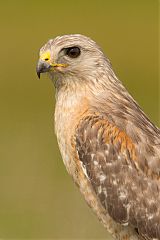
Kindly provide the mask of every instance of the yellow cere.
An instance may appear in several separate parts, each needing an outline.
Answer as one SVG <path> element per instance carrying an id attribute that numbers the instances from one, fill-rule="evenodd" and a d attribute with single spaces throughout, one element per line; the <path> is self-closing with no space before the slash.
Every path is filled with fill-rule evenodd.
<path id="1" fill-rule="evenodd" d="M 41 59 L 45 61 L 49 61 L 50 59 L 50 52 L 46 52 L 42 53 L 42 55 L 40 56 L 40 60 Z"/>
<path id="2" fill-rule="evenodd" d="M 69 64 L 55 63 L 51 63 L 50 60 L 50 56 L 51 56 L 49 51 L 47 52 L 45 52 L 40 55 L 40 59 L 44 61 L 49 62 L 50 66 L 55 67 L 67 67 L 68 65 Z"/>

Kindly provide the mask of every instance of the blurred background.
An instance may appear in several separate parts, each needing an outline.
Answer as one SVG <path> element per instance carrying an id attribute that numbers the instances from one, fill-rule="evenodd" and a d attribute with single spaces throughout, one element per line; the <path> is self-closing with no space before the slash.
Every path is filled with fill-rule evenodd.
<path id="1" fill-rule="evenodd" d="M 53 83 L 45 76 L 38 80 L 35 70 L 39 48 L 49 39 L 61 34 L 80 33 L 89 36 L 95 40 L 102 48 L 111 61 L 117 75 L 154 123 L 160 126 L 158 121 L 159 117 L 158 94 L 159 96 L 158 83 L 158 1 L 144 0 L 129 1 L 125 0 L 74 1 L 70 0 L 65 1 L 45 0 L 47 1 L 0 0 L 0 51 L 1 55 L 0 62 L 0 182 L 0 238 L 23 239 L 111 239 L 87 205 L 65 170 L 58 148 L 53 128 L 54 106 L 55 99 Z"/>

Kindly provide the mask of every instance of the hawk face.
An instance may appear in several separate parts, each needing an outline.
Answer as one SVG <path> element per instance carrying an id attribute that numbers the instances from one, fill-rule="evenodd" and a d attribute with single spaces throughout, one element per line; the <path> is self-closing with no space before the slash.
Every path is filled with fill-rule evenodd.
<path id="1" fill-rule="evenodd" d="M 106 60 L 102 52 L 95 42 L 87 37 L 78 34 L 74 34 L 69 36 L 65 35 L 61 37 L 57 37 L 54 39 L 48 41 L 40 50 L 40 57 L 37 66 L 37 72 L 39 79 L 41 73 L 48 72 L 51 78 L 53 78 L 60 82 L 66 83 L 67 81 L 71 82 L 71 78 L 74 82 L 78 80 L 79 82 L 83 81 L 91 76 L 95 76 L 92 78 L 95 82 L 95 77 L 98 68 L 100 68 L 100 72 L 102 72 L 104 67 L 104 61 Z"/>

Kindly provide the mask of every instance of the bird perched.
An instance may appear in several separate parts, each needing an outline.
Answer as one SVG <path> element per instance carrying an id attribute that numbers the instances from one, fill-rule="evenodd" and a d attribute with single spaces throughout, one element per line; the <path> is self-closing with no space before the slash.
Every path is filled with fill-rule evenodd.
<path id="1" fill-rule="evenodd" d="M 79 34 L 59 36 L 50 40 L 40 49 L 40 57 L 37 66 L 37 73 L 39 77 L 41 73 L 48 72 L 55 85 L 56 91 L 55 124 L 55 130 L 59 146 L 63 160 L 68 172 L 73 178 L 87 202 L 97 215 L 100 220 L 115 239 L 130 239 L 134 240 L 141 239 L 160 239 L 160 131 L 147 117 L 116 76 L 109 61 L 100 48 L 94 41 L 87 37 Z"/>

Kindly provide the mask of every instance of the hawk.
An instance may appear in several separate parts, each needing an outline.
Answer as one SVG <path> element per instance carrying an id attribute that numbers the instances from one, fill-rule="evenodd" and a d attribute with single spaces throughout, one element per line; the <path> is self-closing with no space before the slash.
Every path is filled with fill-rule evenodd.
<path id="1" fill-rule="evenodd" d="M 57 37 L 48 41 L 40 50 L 40 55 L 36 70 L 39 77 L 41 73 L 48 72 L 56 88 L 55 129 L 60 150 L 63 160 L 68 172 L 78 186 L 88 204 L 93 210 L 106 228 L 112 235 L 115 239 L 128 239 L 132 240 L 143 239 L 151 240 L 160 239 L 160 130 L 150 121 L 142 110 L 125 88 L 115 74 L 111 66 L 110 62 L 101 49 L 94 41 L 87 37 L 79 34 L 71 34 Z"/>

